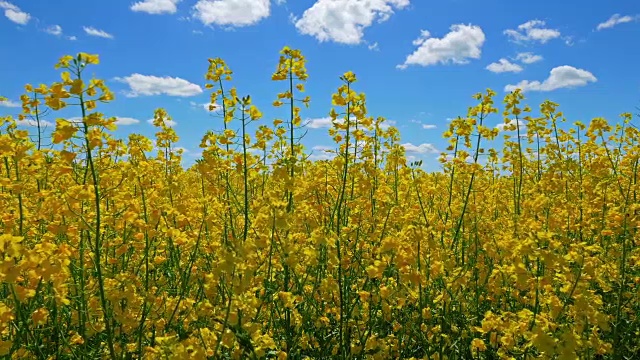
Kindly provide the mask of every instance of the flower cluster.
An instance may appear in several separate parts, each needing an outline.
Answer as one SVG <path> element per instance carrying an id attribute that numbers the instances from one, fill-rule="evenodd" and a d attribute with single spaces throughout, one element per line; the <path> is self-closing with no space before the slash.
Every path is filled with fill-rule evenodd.
<path id="1" fill-rule="evenodd" d="M 627 113 L 616 126 L 599 117 L 588 124 L 567 122 L 558 105 L 546 100 L 535 114 L 518 90 L 505 96 L 502 112 L 496 106 L 492 89 L 473 97 L 478 102 L 444 131 L 450 147 L 442 155 L 443 171 L 429 173 L 407 160 L 398 130 L 368 113 L 365 94 L 357 91 L 357 75 L 347 71 L 332 98 L 330 135 L 337 145 L 332 160 L 310 161 L 301 142 L 303 104 L 309 106 L 310 97 L 302 95 L 308 76 L 301 51 L 284 47 L 272 79 L 288 84 L 272 105 L 288 114 L 269 125 L 250 126 L 264 117 L 248 95 L 240 97 L 236 88 L 226 86 L 234 74 L 221 58 L 210 59 L 205 78 L 211 93 L 210 111 L 222 120 L 201 138 L 202 158 L 187 170 L 181 164 L 182 152 L 174 146 L 180 138 L 170 125 L 171 116 L 162 107 L 154 113 L 155 139 L 131 133 L 125 141 L 112 137 L 116 119 L 103 116 L 96 108 L 115 99 L 103 80 L 84 77 L 85 68 L 100 63 L 97 55 L 64 56 L 57 65 L 63 81 L 26 87 L 19 118 L 0 117 L 0 356 L 9 358 L 254 359 L 352 358 L 357 359 L 615 359 L 632 358 L 640 352 L 640 209 L 639 194 L 640 133 Z M 49 147 L 40 122 L 62 108 L 76 108 L 78 118 L 56 118 Z M 501 149 L 491 146 L 500 131 L 487 125 L 487 118 L 503 114 L 505 141 Z M 35 139 L 16 124 L 26 119 L 39 125 Z"/>

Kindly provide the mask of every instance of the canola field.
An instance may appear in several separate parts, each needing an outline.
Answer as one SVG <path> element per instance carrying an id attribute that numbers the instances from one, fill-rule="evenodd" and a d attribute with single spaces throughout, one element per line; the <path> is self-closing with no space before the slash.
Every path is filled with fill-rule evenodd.
<path id="1" fill-rule="evenodd" d="M 303 91 L 308 77 L 302 52 L 285 47 L 274 64 L 274 106 L 287 108 L 288 118 L 267 120 L 249 98 L 232 86 L 232 71 L 219 57 L 203 63 L 203 73 L 220 121 L 201 137 L 202 158 L 189 168 L 182 167 L 177 134 L 167 123 L 171 115 L 161 108 L 154 113 L 155 139 L 133 133 L 123 140 L 114 137 L 115 120 L 100 113 L 101 104 L 116 100 L 104 81 L 89 75 L 100 71 L 98 55 L 63 56 L 56 66 L 60 82 L 25 86 L 20 117 L 0 117 L 0 357 L 10 359 L 640 359 L 640 214 L 639 191 L 640 132 L 629 112 L 610 122 L 600 117 L 583 124 L 566 119 L 559 104 L 547 101 L 532 109 L 518 90 L 500 99 L 490 90 L 474 95 L 476 105 L 450 123 L 443 135 L 451 144 L 441 159 L 443 171 L 428 172 L 406 159 L 398 130 L 367 111 L 366 97 L 352 72 L 345 73 L 333 97 L 331 137 L 337 150 L 332 160 L 310 161 L 300 139 L 305 132 L 301 113 L 311 100 Z M 486 118 L 504 119 L 514 134 L 497 147 L 498 130 L 485 124 Z M 50 134 L 39 127 L 44 115 L 57 120 Z M 56 110 L 73 110 L 79 120 L 59 118 Z M 16 126 L 19 121 L 31 121 L 37 131 L 30 133 Z"/>

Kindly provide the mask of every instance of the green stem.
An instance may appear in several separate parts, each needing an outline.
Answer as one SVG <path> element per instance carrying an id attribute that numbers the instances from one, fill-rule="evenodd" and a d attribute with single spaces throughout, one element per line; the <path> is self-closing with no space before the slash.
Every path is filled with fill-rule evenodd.
<path id="1" fill-rule="evenodd" d="M 112 328 L 111 327 L 111 310 L 106 298 L 104 283 L 104 278 L 102 273 L 101 254 L 102 249 L 101 234 L 101 197 L 97 170 L 94 163 L 93 156 L 90 146 L 89 133 L 89 127 L 86 121 L 86 108 L 82 92 L 79 97 L 82 116 L 87 159 L 93 183 L 94 197 L 96 211 L 95 218 L 95 232 L 94 255 L 94 259 L 99 290 L 100 301 L 104 316 L 104 320 L 106 329 L 107 341 L 110 355 L 112 359 L 116 358 Z M 79 67 L 76 72 L 77 78 L 81 80 L 81 71 Z"/>

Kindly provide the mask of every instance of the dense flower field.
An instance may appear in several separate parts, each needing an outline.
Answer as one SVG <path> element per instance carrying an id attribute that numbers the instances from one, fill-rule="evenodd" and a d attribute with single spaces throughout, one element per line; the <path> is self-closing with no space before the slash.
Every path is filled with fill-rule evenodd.
<path id="1" fill-rule="evenodd" d="M 99 112 L 100 104 L 115 99 L 103 81 L 85 75 L 99 60 L 97 55 L 66 56 L 56 65 L 62 81 L 48 85 L 26 85 L 21 118 L 0 117 L 0 281 L 0 354 L 9 358 L 117 358 L 380 359 L 399 358 L 452 359 L 637 359 L 640 353 L 640 212 L 638 175 L 640 134 L 628 113 L 614 126 L 600 117 L 587 124 L 567 122 L 557 104 L 546 101 L 535 111 L 524 104 L 521 92 L 507 93 L 500 111 L 491 90 L 473 96 L 478 102 L 443 133 L 451 145 L 442 156 L 443 171 L 428 173 L 406 159 L 397 129 L 368 114 L 365 94 L 357 92 L 356 76 L 349 71 L 339 78 L 343 83 L 332 96 L 334 125 L 329 132 L 337 147 L 333 160 L 310 161 L 299 140 L 304 131 L 301 112 L 311 99 L 304 96 L 305 60 L 298 50 L 284 48 L 272 78 L 283 91 L 275 96 L 273 106 L 286 108 L 289 118 L 265 122 L 259 109 L 230 85 L 232 72 L 222 59 L 210 59 L 205 82 L 221 121 L 201 138 L 202 158 L 188 170 L 181 166 L 176 132 L 166 124 L 171 116 L 161 108 L 155 112 L 156 139 L 134 134 L 123 140 L 114 138 L 115 120 Z M 47 136 L 38 126 L 45 116 L 65 107 L 76 109 L 79 121 L 57 119 L 51 138 L 55 150 L 43 144 Z M 483 124 L 488 117 L 502 118 L 513 130 L 499 150 L 491 146 L 499 131 Z M 30 121 L 38 131 L 35 135 L 17 127 L 18 121 Z"/>

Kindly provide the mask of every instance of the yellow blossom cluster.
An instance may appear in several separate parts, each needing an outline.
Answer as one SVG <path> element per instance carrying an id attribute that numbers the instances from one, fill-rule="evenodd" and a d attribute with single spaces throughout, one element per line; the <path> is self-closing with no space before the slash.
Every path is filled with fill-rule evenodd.
<path id="1" fill-rule="evenodd" d="M 640 354 L 640 213 L 639 193 L 640 133 L 628 113 L 615 125 L 599 117 L 588 124 L 567 122 L 557 103 L 546 101 L 534 113 L 519 90 L 505 95 L 503 110 L 497 109 L 491 89 L 473 96 L 478 103 L 452 122 L 444 134 L 450 147 L 441 155 L 442 171 L 424 172 L 417 161 L 409 164 L 397 129 L 368 114 L 366 95 L 357 91 L 357 75 L 346 71 L 332 100 L 330 135 L 336 144 L 331 160 L 311 161 L 301 142 L 303 124 L 300 103 L 308 106 L 311 98 L 303 95 L 308 75 L 301 51 L 284 47 L 272 79 L 287 84 L 272 106 L 286 108 L 288 118 L 253 127 L 264 117 L 248 95 L 241 97 L 235 87 L 226 86 L 234 74 L 221 58 L 209 59 L 205 87 L 211 91 L 211 111 L 221 116 L 220 128 L 215 124 L 201 138 L 202 157 L 188 170 L 181 165 L 182 152 L 175 147 L 179 135 L 168 124 L 172 117 L 161 107 L 154 113 L 155 140 L 136 133 L 123 140 L 114 138 L 115 120 L 97 111 L 98 105 L 115 99 L 103 80 L 85 77 L 85 68 L 100 63 L 97 55 L 82 53 L 59 60 L 61 82 L 25 87 L 20 118 L 0 117 L 0 357 L 14 359 L 563 359 L 632 359 Z M 56 118 L 49 147 L 40 122 L 62 108 L 76 108 L 79 120 Z M 491 145 L 500 132 L 487 124 L 501 114 L 507 131 L 501 149 Z M 28 119 L 38 125 L 37 135 L 18 129 L 16 121 Z"/>

